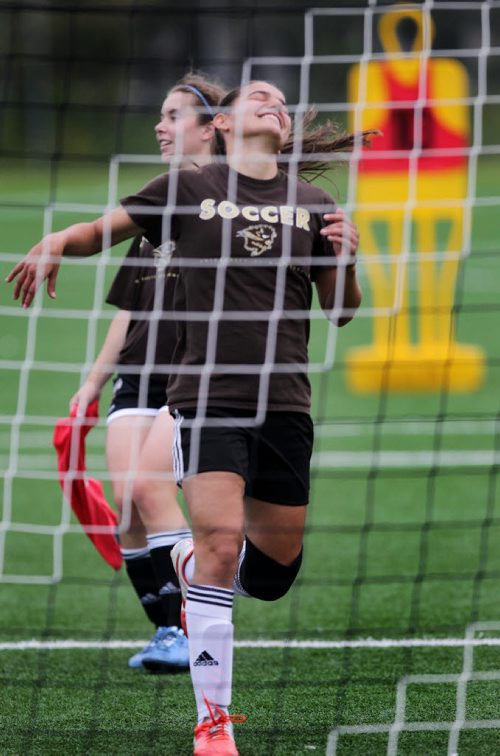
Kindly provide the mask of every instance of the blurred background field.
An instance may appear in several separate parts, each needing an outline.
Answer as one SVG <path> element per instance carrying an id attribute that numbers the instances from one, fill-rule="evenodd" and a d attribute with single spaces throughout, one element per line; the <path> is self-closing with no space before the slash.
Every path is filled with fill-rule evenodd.
<path id="1" fill-rule="evenodd" d="M 460 719 L 460 685 L 452 675 L 477 674 L 468 684 L 459 754 L 498 753 L 499 729 L 500 650 L 498 643 L 473 649 L 450 642 L 463 639 L 470 624 L 469 639 L 500 638 L 500 494 L 497 477 L 500 463 L 500 300 L 498 156 L 487 152 L 498 143 L 499 105 L 485 105 L 473 199 L 471 255 L 462 261 L 456 292 L 456 340 L 482 347 L 488 359 L 484 384 L 473 393 L 353 394 L 345 384 L 345 356 L 352 346 L 371 343 L 370 289 L 361 251 L 360 278 L 365 291 L 364 305 L 354 322 L 336 334 L 320 316 L 312 321 L 311 351 L 316 435 L 311 506 L 302 572 L 288 597 L 273 605 L 239 600 L 236 605 L 235 710 L 245 711 L 250 723 L 238 727 L 240 753 L 289 756 L 332 748 L 331 730 L 342 727 L 336 748 L 342 754 L 386 754 L 389 728 L 396 718 L 396 687 L 403 676 L 446 675 L 442 680 L 408 683 L 405 719 L 423 726 L 400 734 L 397 750 L 400 754 L 448 754 L 450 722 Z M 52 434 L 55 418 L 67 415 L 68 402 L 97 353 L 114 311 L 103 303 L 105 294 L 127 245 L 99 257 L 63 262 L 54 303 L 42 292 L 28 313 L 11 300 L 12 288 L 4 286 L 0 296 L 1 331 L 0 460 L 3 478 L 0 542 L 0 749 L 2 753 L 188 754 L 194 708 L 189 678 L 156 677 L 127 669 L 127 658 L 151 633 L 127 580 L 102 561 L 69 512 L 57 483 Z M 191 13 L 151 3 L 142 15 L 123 2 L 81 13 L 78 5 L 26 16 L 23 7 L 0 3 L 2 53 L 7 64 L 0 162 L 0 271 L 3 276 L 43 233 L 47 223 L 57 228 L 96 216 L 114 198 L 128 194 L 162 170 L 160 164 L 121 164 L 117 187 L 109 184 L 109 163 L 112 153 L 156 153 L 152 130 L 164 91 L 185 70 L 185 59 L 235 85 L 239 79 L 243 54 L 303 55 L 303 6 L 275 9 L 268 2 L 230 12 L 200 4 Z M 444 9 L 436 8 L 437 43 L 444 49 L 480 50 L 482 22 L 466 7 L 451 25 Z M 344 19 L 343 35 L 329 18 L 318 27 L 315 52 L 362 53 L 362 14 Z M 311 99 L 343 103 L 346 62 L 316 72 Z M 88 474 L 103 480 L 111 502 L 104 457 L 104 421 L 87 436 Z M 492 9 L 488 93 L 496 94 L 498 15 L 496 4 Z M 340 166 L 325 185 L 342 205 L 348 198 L 348 170 Z M 294 74 L 282 68 L 277 72 L 291 99 L 296 95 Z M 478 59 L 465 56 L 474 98 Z M 105 416 L 111 395 L 108 386 L 99 405 Z M 329 349 L 333 349 L 333 368 L 320 369 Z M 370 640 L 391 639 L 388 647 L 369 646 Z M 96 85 L 96 73 L 106 64 L 107 75 Z M 32 639 L 43 644 L 32 649 L 19 645 Z M 380 731 L 348 730 L 378 724 Z M 275 33 L 286 18 L 288 35 Z M 311 642 L 338 644 L 316 649 Z M 120 40 L 111 54 L 108 40 Z M 341 104 L 335 114 L 345 122 Z M 260 647 L 271 639 L 278 647 Z"/>

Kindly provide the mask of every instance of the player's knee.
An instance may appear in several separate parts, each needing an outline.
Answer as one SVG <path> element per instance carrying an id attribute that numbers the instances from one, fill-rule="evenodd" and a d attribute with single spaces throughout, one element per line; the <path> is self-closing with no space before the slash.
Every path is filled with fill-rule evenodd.
<path id="1" fill-rule="evenodd" d="M 135 506 L 132 503 L 132 507 L 125 507 L 120 513 L 120 529 L 123 533 L 131 536 L 134 538 L 139 537 L 141 540 L 141 544 L 145 537 L 145 529 L 141 518 Z"/>
<path id="2" fill-rule="evenodd" d="M 129 501 L 129 508 L 131 505 L 131 500 L 130 493 L 127 498 L 124 487 L 121 481 L 119 482 L 112 481 L 113 500 L 120 516 L 125 508 L 126 508 L 127 500 Z"/>
<path id="3" fill-rule="evenodd" d="M 234 575 L 237 562 L 239 549 L 237 543 L 229 539 L 227 539 L 210 551 L 210 558 L 213 564 L 218 566 L 222 574 L 229 576 Z"/>
<path id="4" fill-rule="evenodd" d="M 268 574 L 265 578 L 250 579 L 242 582 L 243 588 L 253 597 L 265 601 L 275 601 L 280 599 L 286 595 L 292 586 L 297 576 L 298 571 L 290 570 L 285 575 L 281 569 Z"/>
<path id="5" fill-rule="evenodd" d="M 240 566 L 238 575 L 239 581 L 246 592 L 253 597 L 266 601 L 275 601 L 285 596 L 293 584 L 299 572 L 302 560 L 302 550 L 290 565 L 283 565 L 263 553 L 247 537 L 245 555 Z"/>
<path id="6" fill-rule="evenodd" d="M 180 509 L 177 500 L 177 490 L 176 486 L 168 481 L 166 482 L 144 478 L 136 478 L 132 493 L 134 503 L 142 519 L 157 528 L 166 529 L 170 529 L 170 524 L 172 520 L 177 523 L 180 515 Z"/>
<path id="7" fill-rule="evenodd" d="M 241 538 L 235 534 L 233 537 L 229 534 L 223 536 L 220 534 L 213 538 L 208 537 L 197 540 L 196 555 L 197 565 L 203 572 L 211 575 L 214 579 L 227 580 L 232 580 L 235 573 L 239 553 L 241 546 Z"/>
<path id="8" fill-rule="evenodd" d="M 167 515 L 171 509 L 172 505 L 172 499 L 175 503 L 175 492 L 173 497 L 171 492 L 164 482 L 156 480 L 152 477 L 143 475 L 137 477 L 134 483 L 132 493 L 133 500 L 138 510 L 144 518 L 151 522 L 156 522 L 161 515 Z"/>
<path id="9" fill-rule="evenodd" d="M 133 500 L 131 487 L 125 487 L 122 485 L 113 485 L 113 497 L 118 514 L 122 532 L 127 533 L 143 532 L 144 528 L 140 514 L 137 509 Z"/>
<path id="10" fill-rule="evenodd" d="M 133 499 L 136 504 L 140 509 L 147 504 L 148 497 L 148 488 L 150 485 L 149 481 L 141 477 L 137 477 L 133 485 L 132 495 Z"/>

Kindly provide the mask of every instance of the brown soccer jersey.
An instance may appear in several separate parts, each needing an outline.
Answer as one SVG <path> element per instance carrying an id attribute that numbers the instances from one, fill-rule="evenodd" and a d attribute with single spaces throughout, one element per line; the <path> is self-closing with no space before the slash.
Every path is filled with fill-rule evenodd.
<path id="1" fill-rule="evenodd" d="M 206 399 L 208 406 L 253 410 L 261 406 L 273 411 L 310 411 L 310 387 L 307 375 L 309 324 L 308 314 L 312 298 L 311 280 L 320 258 L 333 257 L 332 246 L 319 233 L 325 212 L 333 212 L 334 202 L 326 192 L 305 182 L 290 180 L 282 171 L 272 180 L 258 180 L 230 171 L 226 165 L 213 164 L 196 170 L 173 172 L 154 179 L 137 194 L 122 200 L 122 205 L 154 246 L 159 248 L 164 238 L 174 241 L 172 260 L 179 272 L 173 299 L 178 337 L 168 389 L 169 405 L 174 408 L 193 408 Z"/>
<path id="2" fill-rule="evenodd" d="M 167 381 L 168 369 L 176 343 L 176 326 L 174 320 L 161 316 L 162 311 L 166 314 L 172 311 L 176 273 L 168 268 L 169 256 L 164 245 L 164 255 L 154 249 L 145 237 L 137 237 L 133 242 L 111 285 L 106 301 L 110 304 L 132 313 L 126 337 L 126 341 L 119 355 L 119 365 L 135 366 L 143 365 L 148 361 L 154 364 L 152 374 Z M 160 317 L 151 319 L 152 310 L 159 313 Z"/>

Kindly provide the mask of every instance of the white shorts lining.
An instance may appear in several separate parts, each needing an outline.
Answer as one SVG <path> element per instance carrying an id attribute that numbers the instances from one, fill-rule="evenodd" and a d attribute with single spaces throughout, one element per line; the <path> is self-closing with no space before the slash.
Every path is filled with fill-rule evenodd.
<path id="1" fill-rule="evenodd" d="M 156 417 L 160 410 L 155 409 L 151 408 L 126 408 L 124 409 L 116 410 L 107 416 L 106 421 L 106 425 L 108 425 L 116 419 L 127 416 L 132 417 L 132 416 L 141 417 Z"/>

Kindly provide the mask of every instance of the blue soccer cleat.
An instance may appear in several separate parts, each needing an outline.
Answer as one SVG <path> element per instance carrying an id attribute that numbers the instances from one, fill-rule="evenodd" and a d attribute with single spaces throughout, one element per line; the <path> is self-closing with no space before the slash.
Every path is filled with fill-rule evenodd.
<path id="1" fill-rule="evenodd" d="M 154 635 L 147 645 L 140 651 L 128 659 L 128 666 L 135 669 L 143 669 L 143 659 L 145 655 L 152 651 L 152 650 L 170 630 L 170 628 L 159 626 Z"/>
<path id="2" fill-rule="evenodd" d="M 162 673 L 172 673 L 185 671 L 189 671 L 189 658 L 188 641 L 182 629 L 172 626 L 173 627 L 163 628 L 164 633 L 158 641 L 142 652 L 142 666 L 151 672 Z"/>

